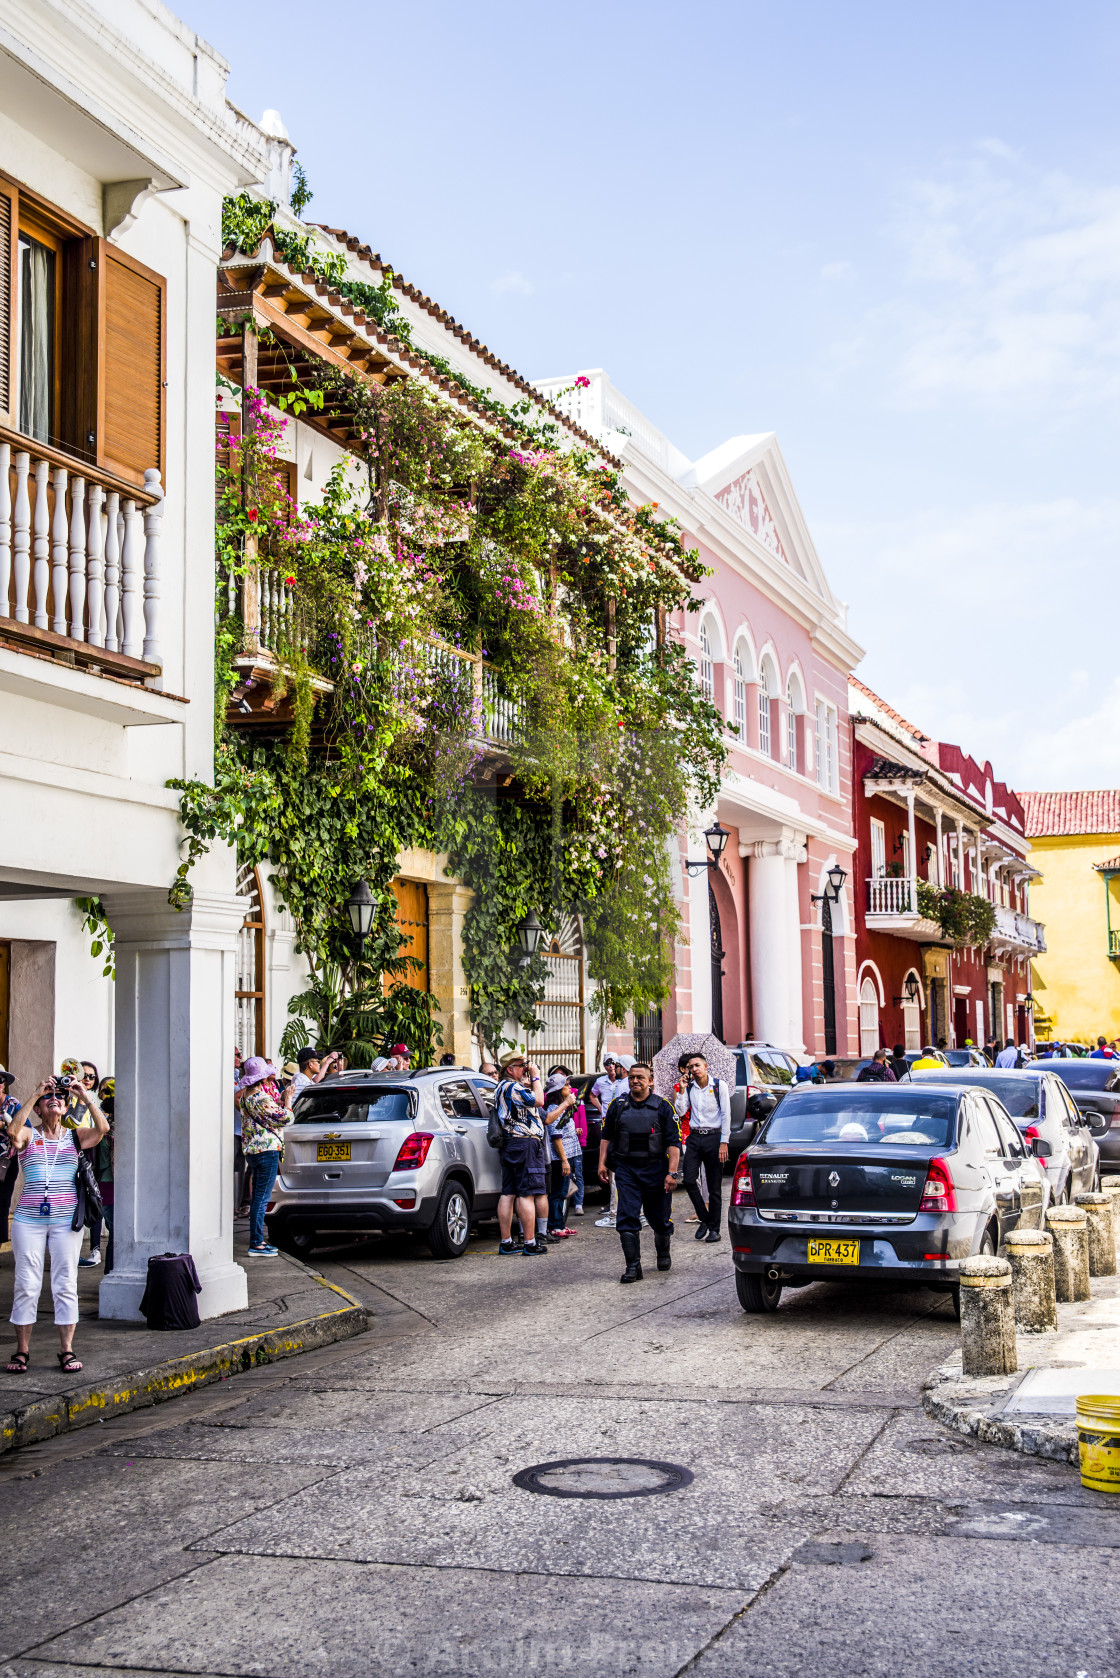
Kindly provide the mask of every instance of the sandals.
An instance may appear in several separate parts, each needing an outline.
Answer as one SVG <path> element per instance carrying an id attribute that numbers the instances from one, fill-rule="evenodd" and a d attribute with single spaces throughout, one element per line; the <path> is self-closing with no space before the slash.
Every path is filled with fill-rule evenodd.
<path id="1" fill-rule="evenodd" d="M 60 1351 L 57 1355 L 61 1371 L 68 1373 L 76 1373 L 82 1371 L 83 1366 L 72 1351 L 66 1352 Z"/>
<path id="2" fill-rule="evenodd" d="M 7 1372 L 21 1374 L 27 1371 L 29 1360 L 29 1354 L 18 1350 L 7 1364 Z"/>

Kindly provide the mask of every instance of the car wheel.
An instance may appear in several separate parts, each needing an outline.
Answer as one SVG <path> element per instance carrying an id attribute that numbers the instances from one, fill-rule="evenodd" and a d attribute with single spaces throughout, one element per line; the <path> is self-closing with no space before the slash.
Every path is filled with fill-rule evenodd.
<path id="1" fill-rule="evenodd" d="M 287 1228 L 277 1233 L 274 1243 L 283 1251 L 300 1259 L 307 1259 L 311 1254 L 317 1241 L 316 1232 Z"/>
<path id="2" fill-rule="evenodd" d="M 1102 1186 L 1100 1165 L 1098 1160 L 1092 1184 L 1091 1192 L 1096 1193 L 1102 1192 Z"/>
<path id="3" fill-rule="evenodd" d="M 468 1192 L 460 1182 L 453 1180 L 445 1184 L 440 1196 L 434 1222 L 427 1235 L 428 1244 L 434 1257 L 441 1259 L 453 1259 L 461 1257 L 466 1250 L 470 1237 L 471 1205 Z"/>
<path id="4" fill-rule="evenodd" d="M 986 1257 L 996 1257 L 996 1244 L 990 1226 L 984 1230 L 977 1256 Z"/>
<path id="5" fill-rule="evenodd" d="M 1070 1180 L 1067 1178 L 1056 1198 L 1056 1205 L 1065 1206 L 1070 1204 L 1071 1196 Z"/>
<path id="6" fill-rule="evenodd" d="M 784 1286 L 780 1281 L 772 1281 L 767 1277 L 736 1270 L 736 1286 L 739 1303 L 745 1311 L 753 1313 L 771 1313 L 777 1311 Z"/>

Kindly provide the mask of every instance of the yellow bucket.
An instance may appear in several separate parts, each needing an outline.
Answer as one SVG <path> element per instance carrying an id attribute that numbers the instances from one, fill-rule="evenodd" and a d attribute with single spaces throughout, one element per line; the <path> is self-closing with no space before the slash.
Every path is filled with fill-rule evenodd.
<path id="1" fill-rule="evenodd" d="M 1104 1395 L 1084 1395 L 1076 1399 L 1076 1412 L 1081 1478 L 1083 1486 L 1103 1492 L 1120 1492 L 1120 1397 Z"/>

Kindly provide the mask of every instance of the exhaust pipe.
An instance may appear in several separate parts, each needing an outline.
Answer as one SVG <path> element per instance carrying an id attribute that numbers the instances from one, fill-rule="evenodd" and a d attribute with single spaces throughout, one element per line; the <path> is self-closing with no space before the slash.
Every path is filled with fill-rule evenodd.
<path id="1" fill-rule="evenodd" d="M 773 1282 L 781 1279 L 781 1272 L 776 1268 L 771 1267 L 768 1271 L 767 1274 L 768 1279 Z"/>

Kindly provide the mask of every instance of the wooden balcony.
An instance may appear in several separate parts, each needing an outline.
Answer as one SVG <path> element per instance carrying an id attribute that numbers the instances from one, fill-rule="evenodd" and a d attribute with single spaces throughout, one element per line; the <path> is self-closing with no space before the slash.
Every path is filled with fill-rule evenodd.
<path id="1" fill-rule="evenodd" d="M 160 542 L 163 496 L 158 470 L 146 470 L 144 489 L 0 425 L 0 643 L 74 665 L 160 686 L 163 658 L 160 636 Z"/>

